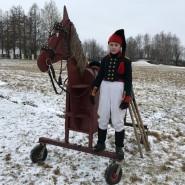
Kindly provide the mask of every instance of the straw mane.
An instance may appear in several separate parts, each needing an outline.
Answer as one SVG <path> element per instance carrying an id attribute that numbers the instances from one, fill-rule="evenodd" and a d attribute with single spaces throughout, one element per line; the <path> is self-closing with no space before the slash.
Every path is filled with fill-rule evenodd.
<path id="1" fill-rule="evenodd" d="M 83 49 L 82 44 L 79 38 L 75 28 L 73 24 L 72 24 L 71 28 L 70 39 L 70 47 L 71 57 L 74 58 L 77 63 L 77 65 L 79 69 L 81 74 L 83 73 L 85 68 L 87 64 L 87 60 L 83 52 Z"/>

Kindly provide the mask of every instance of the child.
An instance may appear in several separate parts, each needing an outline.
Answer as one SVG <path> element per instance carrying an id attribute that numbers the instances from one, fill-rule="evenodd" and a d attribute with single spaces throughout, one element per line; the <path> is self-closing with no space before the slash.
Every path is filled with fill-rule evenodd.
<path id="1" fill-rule="evenodd" d="M 124 137 L 125 133 L 124 126 L 124 118 L 126 113 L 126 109 L 128 108 L 131 97 L 132 77 L 132 71 L 131 62 L 125 55 L 126 47 L 126 43 L 123 29 L 119 29 L 108 39 L 108 45 L 110 53 L 104 57 L 101 61 L 100 69 L 96 78 L 93 84 L 93 88 L 92 92 L 90 96 L 90 100 L 92 104 L 95 104 L 94 97 L 100 86 L 100 92 L 98 112 L 99 117 L 98 122 L 99 123 L 98 130 L 98 139 L 97 143 L 93 148 L 93 152 L 98 152 L 102 151 L 106 148 L 105 143 L 107 131 L 107 127 L 111 117 L 112 124 L 115 130 L 115 136 L 116 154 L 120 157 L 124 159 L 124 153 L 122 147 L 124 147 Z"/>

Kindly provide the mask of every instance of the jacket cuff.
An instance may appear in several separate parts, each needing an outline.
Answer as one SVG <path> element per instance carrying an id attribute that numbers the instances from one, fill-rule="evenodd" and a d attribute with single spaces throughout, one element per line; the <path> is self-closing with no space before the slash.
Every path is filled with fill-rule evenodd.
<path id="1" fill-rule="evenodd" d="M 125 99 L 124 97 L 123 102 L 125 102 L 130 103 L 131 97 L 132 96 L 125 96 Z"/>

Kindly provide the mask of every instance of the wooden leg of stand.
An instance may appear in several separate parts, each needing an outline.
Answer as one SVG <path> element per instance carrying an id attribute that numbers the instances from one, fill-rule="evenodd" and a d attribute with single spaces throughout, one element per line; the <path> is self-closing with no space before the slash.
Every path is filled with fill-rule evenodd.
<path id="1" fill-rule="evenodd" d="M 138 115 L 141 125 L 141 127 L 142 127 L 146 142 L 149 150 L 152 150 L 150 148 L 150 144 L 149 144 L 147 135 L 146 134 L 143 122 L 141 118 L 140 113 L 138 108 L 137 103 L 135 99 L 135 95 L 132 87 L 132 100 L 135 106 L 136 111 Z"/>
<path id="2" fill-rule="evenodd" d="M 135 107 L 136 112 L 137 112 L 140 124 L 142 128 L 145 139 L 147 146 L 148 150 L 152 150 L 150 148 L 150 145 L 148 141 L 148 137 L 147 137 L 143 122 L 139 111 L 138 108 L 137 104 L 135 99 L 134 98 L 133 103 Z"/>
<path id="3" fill-rule="evenodd" d="M 133 125 L 136 138 L 138 146 L 139 151 L 140 153 L 140 155 L 143 159 L 143 156 L 140 144 L 138 136 L 137 130 L 134 119 L 132 111 L 131 105 L 129 105 L 129 110 L 131 118 Z"/>
<path id="4" fill-rule="evenodd" d="M 145 148 L 147 151 L 150 150 L 146 142 L 146 137 L 144 136 L 144 132 L 146 135 L 145 130 L 142 129 L 138 114 L 138 112 L 137 112 L 134 104 L 132 100 L 131 99 L 131 103 L 130 103 L 135 117 L 136 121 L 137 124 L 141 135 L 141 137 L 143 141 Z"/>

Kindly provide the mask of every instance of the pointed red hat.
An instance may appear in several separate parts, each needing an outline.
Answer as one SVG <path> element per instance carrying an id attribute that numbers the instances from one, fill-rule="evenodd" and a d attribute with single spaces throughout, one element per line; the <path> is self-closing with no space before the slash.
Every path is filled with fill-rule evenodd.
<path id="1" fill-rule="evenodd" d="M 119 43 L 122 47 L 123 40 L 122 42 L 122 38 L 118 35 L 116 34 L 112 34 L 114 35 L 111 35 L 108 41 L 108 44 L 110 42 L 114 42 Z"/>
<path id="2" fill-rule="evenodd" d="M 120 29 L 118 30 L 112 35 L 110 37 L 108 41 L 108 44 L 110 42 L 114 42 L 119 43 L 122 47 L 122 53 L 125 54 L 126 48 L 126 42 L 124 33 L 124 29 Z"/>

